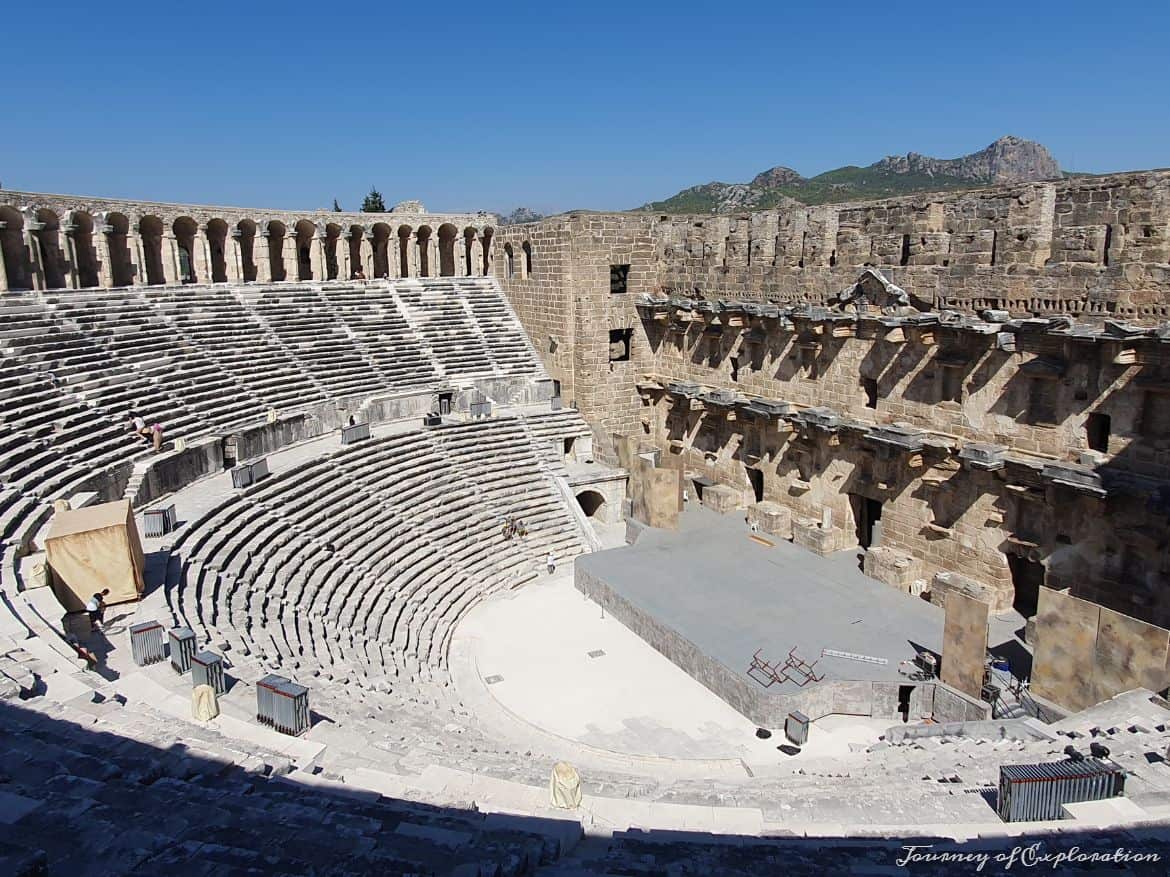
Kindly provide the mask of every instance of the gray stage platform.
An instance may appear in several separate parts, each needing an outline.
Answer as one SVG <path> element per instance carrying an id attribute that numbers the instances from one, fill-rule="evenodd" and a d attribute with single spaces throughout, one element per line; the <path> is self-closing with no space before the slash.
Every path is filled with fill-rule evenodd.
<path id="1" fill-rule="evenodd" d="M 755 722 L 776 728 L 790 709 L 799 709 L 813 718 L 833 712 L 899 717 L 899 700 L 906 701 L 904 686 L 915 685 L 910 706 L 914 717 L 942 711 L 951 721 L 956 710 L 964 718 L 981 717 L 976 703 L 951 704 L 949 688 L 943 704 L 934 704 L 935 685 L 913 683 L 898 673 L 899 662 L 913 659 L 917 649 L 941 652 L 944 613 L 940 608 L 862 575 L 854 552 L 823 558 L 772 536 L 773 548 L 752 540 L 742 517 L 696 508 L 681 515 L 679 531 L 646 530 L 637 544 L 577 558 L 575 584 L 648 642 Z M 825 680 L 801 687 L 791 681 L 764 688 L 746 674 L 757 648 L 769 661 L 783 661 L 793 647 Z M 822 655 L 823 648 L 887 659 L 884 665 Z"/>

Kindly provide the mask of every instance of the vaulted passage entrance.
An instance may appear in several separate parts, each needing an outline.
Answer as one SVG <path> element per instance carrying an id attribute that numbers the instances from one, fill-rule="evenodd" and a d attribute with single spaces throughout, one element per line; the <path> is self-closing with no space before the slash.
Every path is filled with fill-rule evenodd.
<path id="1" fill-rule="evenodd" d="M 878 547 L 881 542 L 881 531 L 880 524 L 882 513 L 882 502 L 856 494 L 849 494 L 855 525 L 856 537 L 861 548 L 867 550 L 872 547 Z"/>
<path id="2" fill-rule="evenodd" d="M 590 490 L 586 490 L 577 496 L 577 500 L 587 517 L 593 518 L 599 516 L 605 505 L 605 499 L 600 492 Z"/>

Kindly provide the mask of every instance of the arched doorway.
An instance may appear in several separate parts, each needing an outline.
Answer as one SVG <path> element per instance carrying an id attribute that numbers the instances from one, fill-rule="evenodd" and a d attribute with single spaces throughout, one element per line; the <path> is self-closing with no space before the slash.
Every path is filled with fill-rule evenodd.
<path id="1" fill-rule="evenodd" d="M 511 243 L 506 243 L 504 247 L 505 263 L 505 276 L 508 280 L 514 276 L 514 251 Z"/>
<path id="2" fill-rule="evenodd" d="M 600 492 L 593 490 L 586 490 L 578 494 L 576 498 L 580 506 L 587 517 L 592 518 L 604 519 L 604 511 L 606 504 L 605 498 Z"/>
<path id="3" fill-rule="evenodd" d="M 295 243 L 297 262 L 297 279 L 302 281 L 314 279 L 312 246 L 314 246 L 317 233 L 316 225 L 307 220 L 299 220 L 295 226 L 295 232 L 296 238 Z"/>
<path id="4" fill-rule="evenodd" d="M 163 225 L 161 219 L 155 216 L 144 216 L 139 223 L 139 234 L 143 250 L 143 260 L 145 264 L 146 281 L 148 285 L 161 285 L 166 282 L 163 266 L 162 247 Z"/>
<path id="5" fill-rule="evenodd" d="M 466 276 L 473 276 L 476 272 L 477 266 L 475 256 L 476 229 L 472 227 L 468 227 L 464 230 L 465 268 Z"/>
<path id="6" fill-rule="evenodd" d="M 350 229 L 348 241 L 350 256 L 350 279 L 354 279 L 360 269 L 364 279 L 366 267 L 363 263 L 362 244 L 364 239 L 365 229 L 360 225 L 353 225 Z"/>
<path id="7" fill-rule="evenodd" d="M 0 256 L 3 262 L 9 290 L 21 290 L 33 288 L 29 253 L 24 241 L 24 220 L 19 210 L 6 206 L 0 206 Z"/>
<path id="8" fill-rule="evenodd" d="M 192 284 L 198 281 L 196 266 L 195 254 L 197 227 L 195 220 L 189 217 L 179 217 L 173 224 L 173 232 L 175 237 L 179 266 L 179 282 L 185 284 Z"/>
<path id="9" fill-rule="evenodd" d="M 412 232 L 411 226 L 399 226 L 398 233 L 399 247 L 400 277 L 407 278 L 412 276 L 410 264 L 410 243 Z"/>
<path id="10" fill-rule="evenodd" d="M 83 211 L 75 211 L 71 214 L 68 232 L 72 240 L 78 288 L 91 288 L 100 286 L 98 264 L 93 238 L 95 224 L 92 215 Z"/>
<path id="11" fill-rule="evenodd" d="M 416 235 L 418 251 L 418 277 L 428 277 L 432 276 L 431 270 L 430 249 L 432 230 L 429 226 L 424 225 L 419 227 Z"/>
<path id="12" fill-rule="evenodd" d="M 279 282 L 286 280 L 287 275 L 283 255 L 284 239 L 286 231 L 286 227 L 282 222 L 274 220 L 267 223 L 268 241 L 267 256 L 269 260 L 271 272 L 270 276 L 272 281 Z"/>
<path id="13" fill-rule="evenodd" d="M 482 276 L 489 276 L 491 272 L 491 264 L 492 260 L 491 256 L 494 230 L 491 226 L 484 228 L 482 244 L 483 253 Z"/>
<path id="14" fill-rule="evenodd" d="M 372 229 L 373 265 L 373 278 L 387 278 L 390 273 L 390 264 L 389 243 L 391 236 L 390 226 L 382 222 L 377 222 Z"/>
<path id="15" fill-rule="evenodd" d="M 222 283 L 227 282 L 226 242 L 228 230 L 227 224 L 224 220 L 216 218 L 209 221 L 206 226 L 206 232 L 211 262 L 210 267 L 211 283 Z"/>
<path id="16" fill-rule="evenodd" d="M 446 223 L 441 225 L 438 231 L 439 261 L 439 276 L 448 277 L 455 277 L 455 239 L 458 231 L 455 226 Z"/>
<path id="17" fill-rule="evenodd" d="M 331 223 L 326 225 L 326 235 L 324 243 L 325 267 L 326 279 L 335 280 L 339 278 L 341 258 L 341 240 L 342 230 L 340 226 Z"/>
<path id="18" fill-rule="evenodd" d="M 35 233 L 40 248 L 46 289 L 59 289 L 66 287 L 64 258 L 60 246 L 60 222 L 56 213 L 47 209 L 41 209 L 36 212 L 36 221 L 42 226 Z"/>
<path id="19" fill-rule="evenodd" d="M 114 287 L 128 286 L 134 284 L 134 269 L 129 248 L 129 232 L 130 224 L 127 216 L 119 212 L 113 212 L 105 215 L 105 231 L 110 263 L 109 268 L 111 282 Z"/>
<path id="20" fill-rule="evenodd" d="M 257 278 L 257 270 L 254 247 L 256 232 L 256 223 L 249 219 L 242 219 L 233 231 L 233 237 L 236 238 L 240 254 L 240 267 L 242 278 L 245 282 L 254 282 Z"/>

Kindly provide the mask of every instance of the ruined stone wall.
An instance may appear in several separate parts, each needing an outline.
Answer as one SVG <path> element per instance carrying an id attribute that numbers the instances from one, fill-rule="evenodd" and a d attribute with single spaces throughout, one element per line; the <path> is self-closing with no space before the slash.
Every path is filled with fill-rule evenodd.
<path id="1" fill-rule="evenodd" d="M 862 266 L 878 266 L 895 282 L 938 308 L 1007 309 L 1015 315 L 1066 313 L 1087 317 L 1111 316 L 1152 321 L 1170 318 L 1167 284 L 1170 279 L 1170 174 L 1149 172 L 1000 187 L 970 193 L 921 195 L 875 202 L 777 210 L 734 216 L 657 216 L 654 231 L 662 290 L 682 294 L 820 304 L 849 284 Z"/>

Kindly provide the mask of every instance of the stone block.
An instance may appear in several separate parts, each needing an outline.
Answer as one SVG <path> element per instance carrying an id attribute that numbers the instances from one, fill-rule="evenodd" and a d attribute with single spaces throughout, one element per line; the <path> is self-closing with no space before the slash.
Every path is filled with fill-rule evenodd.
<path id="1" fill-rule="evenodd" d="M 931 586 L 931 602 L 945 609 L 947 597 L 953 593 L 960 593 L 989 603 L 992 613 L 1005 611 L 1011 604 L 1011 594 L 957 573 L 948 571 L 937 573 L 933 578 Z"/>
<path id="2" fill-rule="evenodd" d="M 851 544 L 844 531 L 836 527 L 822 527 L 822 522 L 814 519 L 797 519 L 792 522 L 793 542 L 798 545 L 822 556 L 826 556 L 836 551 L 846 548 Z"/>
<path id="3" fill-rule="evenodd" d="M 764 501 L 747 506 L 747 520 L 749 524 L 757 524 L 759 531 L 788 540 L 792 540 L 792 516 L 791 511 L 788 507 L 772 501 Z"/>
<path id="4" fill-rule="evenodd" d="M 725 513 L 732 512 L 740 506 L 742 498 L 742 492 L 726 485 L 712 485 L 704 488 L 702 492 L 702 502 L 703 506 L 719 513 Z"/>
<path id="5" fill-rule="evenodd" d="M 915 593 L 915 583 L 920 580 L 922 563 L 919 559 L 887 547 L 875 547 L 867 550 L 863 564 L 863 570 L 866 575 L 906 593 Z M 921 589 L 917 588 L 919 594 Z"/>

